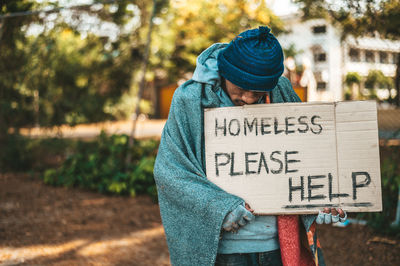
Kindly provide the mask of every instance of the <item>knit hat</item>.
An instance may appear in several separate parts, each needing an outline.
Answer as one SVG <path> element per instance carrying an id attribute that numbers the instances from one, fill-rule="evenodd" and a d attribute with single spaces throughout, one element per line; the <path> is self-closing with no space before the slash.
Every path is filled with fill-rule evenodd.
<path id="1" fill-rule="evenodd" d="M 261 26 L 257 29 L 253 29 L 242 32 L 234 39 L 219 53 L 217 58 L 219 71 L 220 75 L 234 84 L 246 90 L 259 91 L 271 91 L 276 85 L 284 70 L 283 60 L 284 58 L 282 49 L 277 39 L 270 33 L 270 28 Z"/>

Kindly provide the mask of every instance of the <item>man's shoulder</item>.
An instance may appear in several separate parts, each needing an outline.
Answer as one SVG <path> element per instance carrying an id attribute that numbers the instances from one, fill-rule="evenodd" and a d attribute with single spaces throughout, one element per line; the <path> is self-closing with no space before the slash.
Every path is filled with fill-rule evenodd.
<path id="1" fill-rule="evenodd" d="M 173 102 L 181 103 L 185 103 L 188 101 L 192 102 L 195 101 L 200 101 L 201 99 L 201 95 L 202 83 L 200 83 L 191 79 L 190 79 L 176 89 L 173 96 Z"/>
<path id="2" fill-rule="evenodd" d="M 288 87 L 286 86 L 292 87 L 291 83 L 290 83 L 289 79 L 284 76 L 281 76 L 278 81 L 278 85 L 279 85 L 283 87 Z"/>
<path id="3" fill-rule="evenodd" d="M 201 95 L 202 85 L 194 80 L 189 80 L 183 84 L 176 89 L 173 96 L 171 104 L 167 123 L 173 121 L 178 121 L 178 123 L 183 123 L 187 125 L 187 123 L 192 123 L 195 121 L 197 121 L 200 116 L 201 112 Z"/>
<path id="4" fill-rule="evenodd" d="M 300 98 L 298 96 L 295 91 L 294 91 L 290 81 L 285 77 L 281 76 L 278 81 L 277 85 L 273 91 L 273 100 L 278 103 L 281 102 L 301 102 Z"/>

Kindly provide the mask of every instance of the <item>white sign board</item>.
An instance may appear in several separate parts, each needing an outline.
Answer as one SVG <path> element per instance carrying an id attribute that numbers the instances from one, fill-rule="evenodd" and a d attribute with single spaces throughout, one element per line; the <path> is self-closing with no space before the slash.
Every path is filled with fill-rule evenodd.
<path id="1" fill-rule="evenodd" d="M 242 198 L 259 214 L 315 213 L 326 207 L 338 207 L 351 212 L 382 211 L 377 112 L 376 103 L 372 101 L 359 101 L 357 102 L 264 104 L 207 109 L 204 113 L 206 167 L 208 179 L 226 191 Z"/>

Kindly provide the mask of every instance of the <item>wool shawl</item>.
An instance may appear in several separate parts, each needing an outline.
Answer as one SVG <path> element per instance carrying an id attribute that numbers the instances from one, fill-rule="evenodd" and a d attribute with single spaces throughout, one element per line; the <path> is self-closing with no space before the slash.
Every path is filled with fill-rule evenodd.
<path id="1" fill-rule="evenodd" d="M 205 161 L 203 113 L 205 108 L 213 108 L 231 105 L 222 92 L 221 83 L 216 60 L 218 54 L 227 44 L 215 44 L 198 56 L 196 70 L 192 78 L 178 88 L 174 94 L 170 109 L 169 116 L 163 131 L 154 169 L 154 177 L 156 182 L 161 216 L 166 235 L 172 265 L 214 265 L 220 237 L 222 223 L 226 215 L 244 201 L 239 197 L 226 192 L 208 180 L 206 176 Z M 272 103 L 286 102 L 296 102 L 301 101 L 293 90 L 289 81 L 281 76 L 277 85 L 271 92 Z M 307 232 L 315 218 L 309 216 L 302 216 L 302 220 Z"/>

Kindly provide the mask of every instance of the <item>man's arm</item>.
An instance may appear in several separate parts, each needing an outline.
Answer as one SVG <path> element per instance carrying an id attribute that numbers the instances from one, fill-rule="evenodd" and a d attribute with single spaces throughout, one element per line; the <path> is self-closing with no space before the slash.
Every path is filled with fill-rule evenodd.
<path id="1" fill-rule="evenodd" d="M 243 202 L 240 198 L 227 193 L 209 181 L 206 177 L 202 164 L 202 125 L 202 112 L 200 104 L 200 95 L 193 95 L 197 91 L 195 90 L 189 92 L 184 90 L 188 88 L 182 87 L 175 94 L 172 102 L 169 117 L 164 129 L 160 145 L 154 170 L 154 175 L 159 193 L 161 196 L 162 200 L 166 200 L 171 204 L 175 204 L 183 210 L 207 216 L 208 214 L 218 212 L 226 213 L 234 208 L 238 205 Z"/>

